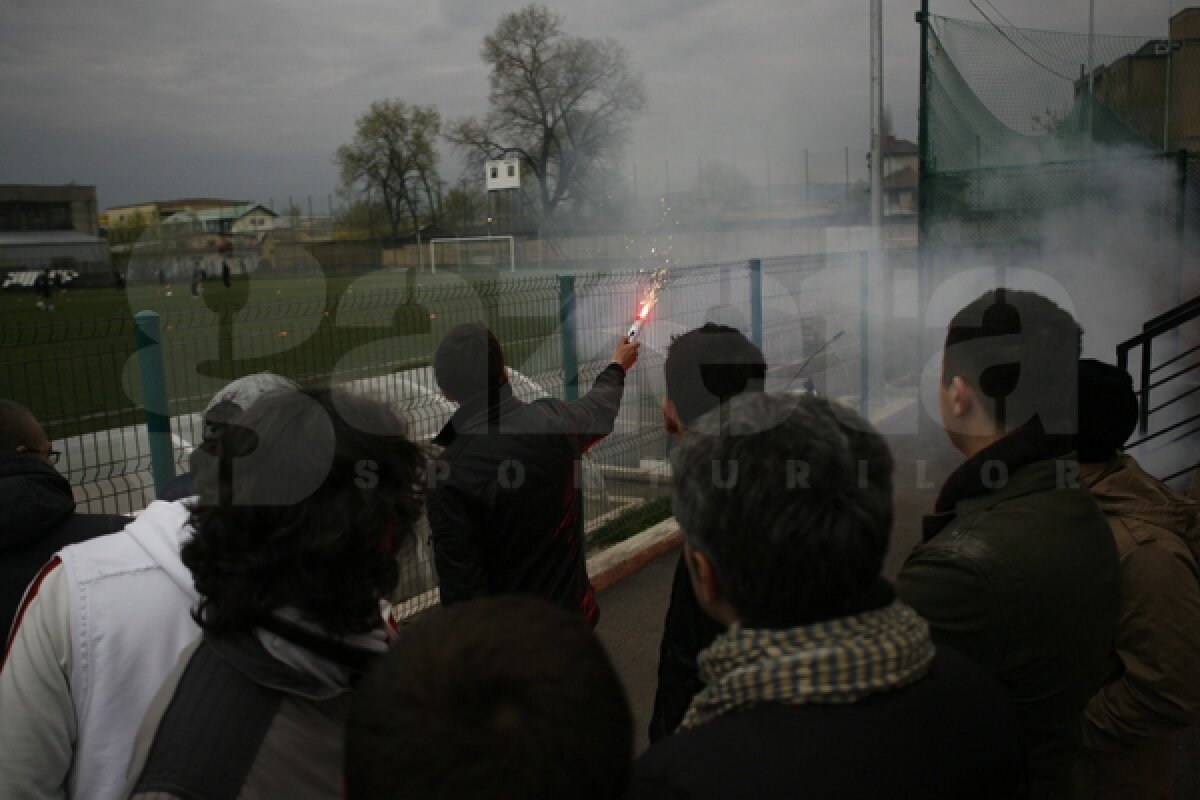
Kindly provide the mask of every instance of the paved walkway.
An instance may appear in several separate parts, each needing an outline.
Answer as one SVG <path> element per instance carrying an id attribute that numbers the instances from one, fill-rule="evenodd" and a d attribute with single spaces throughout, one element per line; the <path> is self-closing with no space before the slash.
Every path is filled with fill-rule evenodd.
<path id="1" fill-rule="evenodd" d="M 597 630 L 625 684 L 634 712 L 637 741 L 636 748 L 639 753 L 647 746 L 647 733 L 656 687 L 659 646 L 678 550 L 655 559 L 638 572 L 599 594 L 601 616 Z"/>

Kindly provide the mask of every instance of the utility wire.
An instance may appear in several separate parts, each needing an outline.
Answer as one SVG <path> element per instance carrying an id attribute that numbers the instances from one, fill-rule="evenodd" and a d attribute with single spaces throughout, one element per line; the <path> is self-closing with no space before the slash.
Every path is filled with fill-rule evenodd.
<path id="1" fill-rule="evenodd" d="M 1032 62 L 1046 71 L 1064 80 L 1073 84 L 1075 79 L 1058 71 L 1044 63 L 1026 50 L 1017 42 L 1000 26 L 986 14 L 980 6 L 973 0 L 969 0 L 971 6 L 1007 41 L 1016 49 Z"/>
<path id="2" fill-rule="evenodd" d="M 1035 41 L 1029 36 L 1027 31 L 1016 25 L 1001 12 L 991 0 L 983 0 L 1002 21 L 1006 23 L 1010 29 L 1020 34 L 1021 38 L 1031 46 L 1051 58 L 1070 65 L 1072 62 L 1064 56 L 1052 52 L 1043 47 Z"/>

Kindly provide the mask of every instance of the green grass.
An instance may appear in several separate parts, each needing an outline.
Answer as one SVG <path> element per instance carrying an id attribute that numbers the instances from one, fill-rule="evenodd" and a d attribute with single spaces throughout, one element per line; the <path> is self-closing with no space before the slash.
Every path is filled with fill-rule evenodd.
<path id="1" fill-rule="evenodd" d="M 140 370 L 137 364 L 133 314 L 142 310 L 158 311 L 167 388 L 172 414 L 201 409 L 216 388 L 241 375 L 268 369 L 308 385 L 368 376 L 428 365 L 440 335 L 459 322 L 482 320 L 497 333 L 512 364 L 523 363 L 535 353 L 546 368 L 554 368 L 558 322 L 555 278 L 519 276 L 514 284 L 495 277 L 430 276 L 383 269 L 365 276 L 235 278 L 231 289 L 210 278 L 200 299 L 192 298 L 187 283 L 171 285 L 169 296 L 157 285 L 67 290 L 54 296 L 55 311 L 37 310 L 33 291 L 0 291 L 0 397 L 15 399 L 34 410 L 53 438 L 140 421 L 135 409 L 140 401 Z"/>
<path id="2" fill-rule="evenodd" d="M 658 497 L 643 503 L 623 512 L 594 531 L 588 539 L 588 549 L 593 552 L 605 549 L 621 542 L 670 517 L 672 513 L 671 501 L 670 497 Z"/>

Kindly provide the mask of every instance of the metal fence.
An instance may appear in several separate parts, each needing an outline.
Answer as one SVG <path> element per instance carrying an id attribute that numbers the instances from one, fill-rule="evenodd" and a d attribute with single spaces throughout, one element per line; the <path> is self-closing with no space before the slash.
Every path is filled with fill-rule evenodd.
<path id="1" fill-rule="evenodd" d="M 132 513 L 154 500 L 156 477 L 186 469 L 189 455 L 201 436 L 201 411 L 216 391 L 239 376 L 267 369 L 307 385 L 343 385 L 391 403 L 408 415 L 416 438 L 429 441 L 454 410 L 437 389 L 429 363 L 444 332 L 462 322 L 483 320 L 495 331 L 504 348 L 517 394 L 526 400 L 548 395 L 569 398 L 586 392 L 629 323 L 650 277 L 643 272 L 566 275 L 540 274 L 474 282 L 455 275 L 435 279 L 395 270 L 378 270 L 356 278 L 335 297 L 304 288 L 305 277 L 255 278 L 246 304 L 211 312 L 205 303 L 182 309 L 145 287 L 151 307 L 160 299 L 164 308 L 156 313 L 95 319 L 56 317 L 51 321 L 0 323 L 0 394 L 29 406 L 63 455 L 59 466 L 75 489 L 79 511 Z M 740 328 L 760 344 L 771 367 L 768 388 L 781 392 L 809 388 L 866 407 L 868 390 L 867 293 L 880 279 L 868 272 L 865 254 L 850 254 L 676 267 L 643 334 L 640 363 L 631 371 L 615 431 L 587 454 L 583 471 L 584 517 L 589 530 L 624 510 L 665 492 L 669 443 L 662 426 L 663 362 L 672 337 L 711 320 Z M 435 581 L 427 535 L 423 533 L 408 556 L 399 597 L 420 605 L 431 603 Z M 156 385 L 142 365 L 161 360 L 165 437 L 148 434 L 146 385 Z M 140 354 L 136 340 L 140 324 L 146 347 Z M 272 299 L 286 289 L 291 299 L 278 303 Z"/>

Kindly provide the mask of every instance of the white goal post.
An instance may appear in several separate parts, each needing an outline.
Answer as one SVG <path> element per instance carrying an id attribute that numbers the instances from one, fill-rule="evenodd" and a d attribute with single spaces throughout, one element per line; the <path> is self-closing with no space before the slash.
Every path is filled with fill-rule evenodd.
<path id="1" fill-rule="evenodd" d="M 436 245 L 440 244 L 457 243 L 460 247 L 462 243 L 507 241 L 510 261 L 510 271 L 515 273 L 515 237 L 511 235 L 488 235 L 490 236 L 466 237 L 456 237 L 436 238 L 429 240 L 431 274 L 436 274 L 438 263 Z"/>

